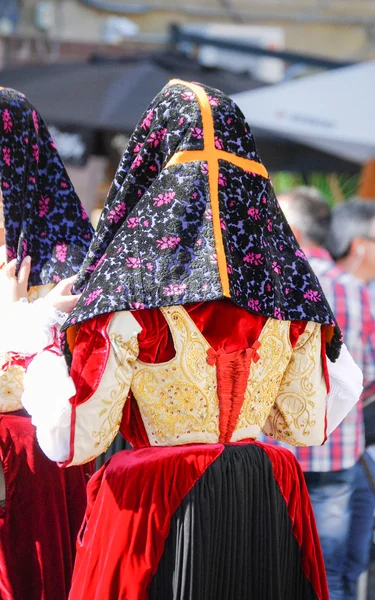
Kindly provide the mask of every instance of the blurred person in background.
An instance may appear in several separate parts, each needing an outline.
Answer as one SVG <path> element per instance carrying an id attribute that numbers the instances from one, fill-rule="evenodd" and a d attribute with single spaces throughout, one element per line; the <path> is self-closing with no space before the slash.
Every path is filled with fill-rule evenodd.
<path id="1" fill-rule="evenodd" d="M 361 573 L 368 569 L 374 522 L 375 496 L 375 383 L 368 374 L 373 372 L 375 349 L 372 335 L 367 342 L 364 358 L 365 389 L 363 395 L 366 450 L 361 457 L 355 468 L 356 475 L 355 488 L 351 501 L 352 509 L 352 516 L 349 536 L 348 553 L 345 566 L 347 578 L 350 584 L 350 591 L 347 595 L 348 599 L 356 598 L 356 583 Z M 373 316 L 375 320 L 375 201 L 353 199 L 333 209 L 330 232 L 328 238 L 328 248 L 339 266 L 358 280 L 368 285 Z"/>
<path id="2" fill-rule="evenodd" d="M 279 196 L 280 205 L 295 235 L 319 279 L 341 329 L 345 343 L 357 364 L 363 372 L 365 385 L 372 386 L 375 381 L 375 322 L 371 313 L 369 292 L 365 283 L 371 277 L 375 277 L 375 242 L 371 240 L 370 233 L 375 215 L 375 205 L 365 202 L 367 227 L 365 232 L 357 223 L 355 206 L 351 203 L 343 205 L 334 214 L 334 224 L 331 230 L 331 208 L 316 188 L 301 187 Z M 358 472 L 363 473 L 358 462 L 364 450 L 364 438 L 362 404 L 358 403 L 322 447 L 294 448 L 294 452 L 303 469 L 313 505 L 324 556 L 331 600 L 355 599 L 357 580 L 368 559 L 362 561 L 362 567 L 354 570 L 353 539 L 357 539 L 356 548 L 357 556 L 368 556 L 369 540 L 371 533 L 370 521 L 366 520 L 367 531 L 360 534 L 358 521 L 351 519 L 354 509 L 353 494 L 356 489 Z M 333 253 L 342 252 L 346 258 L 337 265 L 324 247 L 329 243 Z M 366 514 L 371 516 L 372 509 L 369 505 Z M 361 275 L 366 272 L 366 277 L 358 276 L 358 269 Z M 350 257 L 345 254 L 352 247 Z"/>

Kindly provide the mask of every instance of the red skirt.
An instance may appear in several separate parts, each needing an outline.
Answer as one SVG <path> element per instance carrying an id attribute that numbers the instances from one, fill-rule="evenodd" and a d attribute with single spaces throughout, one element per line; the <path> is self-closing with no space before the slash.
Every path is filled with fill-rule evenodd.
<path id="1" fill-rule="evenodd" d="M 30 418 L 24 410 L 0 415 L 0 457 L 3 467 L 6 490 L 5 506 L 0 509 L 0 594 L 1 600 L 66 600 L 69 592 L 75 554 L 76 538 L 82 522 L 86 506 L 86 483 L 92 471 L 91 465 L 63 470 L 45 456 L 37 444 L 35 429 Z"/>
<path id="2" fill-rule="evenodd" d="M 293 455 L 287 450 L 254 442 L 248 443 L 149 448 L 120 452 L 108 461 L 92 478 L 88 487 L 88 504 L 84 530 L 79 541 L 70 600 L 220 600 L 329 600 L 323 560 L 311 505 L 301 470 Z"/>

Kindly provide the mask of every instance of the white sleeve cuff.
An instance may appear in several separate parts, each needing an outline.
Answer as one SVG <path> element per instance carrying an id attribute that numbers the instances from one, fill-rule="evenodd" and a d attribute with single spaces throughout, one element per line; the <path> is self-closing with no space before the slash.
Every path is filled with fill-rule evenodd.
<path id="1" fill-rule="evenodd" d="M 345 345 L 343 345 L 338 360 L 334 363 L 328 360 L 327 363 L 330 382 L 330 391 L 327 397 L 327 435 L 330 435 L 344 419 L 359 400 L 363 389 L 363 377 L 362 372 L 354 361 Z"/>
<path id="2" fill-rule="evenodd" d="M 38 353 L 53 342 L 53 334 L 52 327 L 59 328 L 65 320 L 67 315 L 56 310 L 49 302 L 44 299 L 39 299 L 32 303 L 25 301 L 21 301 L 7 305 L 6 309 L 3 314 L 3 319 L 0 325 L 1 329 L 0 344 L 0 353 L 4 353 L 12 352 L 26 356 L 28 356 Z"/>
<path id="3" fill-rule="evenodd" d="M 25 375 L 22 402 L 25 408 L 32 418 L 32 423 L 36 426 L 38 442 L 45 454 L 53 461 L 63 462 L 69 458 L 71 415 L 72 408 L 69 401 L 76 393 L 74 382 L 69 375 L 64 357 L 53 352 L 45 351 L 35 357 L 30 364 Z"/>

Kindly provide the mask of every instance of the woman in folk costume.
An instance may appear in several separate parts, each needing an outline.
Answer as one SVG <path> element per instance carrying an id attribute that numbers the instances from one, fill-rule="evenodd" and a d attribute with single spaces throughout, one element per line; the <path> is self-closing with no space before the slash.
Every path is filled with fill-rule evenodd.
<path id="1" fill-rule="evenodd" d="M 71 470 L 62 470 L 41 451 L 36 440 L 36 430 L 22 404 L 24 369 L 31 356 L 49 345 L 53 350 L 57 330 L 65 317 L 56 307 L 65 311 L 75 303 L 68 293 L 73 281 L 62 283 L 52 292 L 45 296 L 60 280 L 76 273 L 81 265 L 92 236 L 92 228 L 75 192 L 44 122 L 22 94 L 8 89 L 0 89 L 0 174 L 2 195 L 0 229 L 2 235 L 0 285 L 0 456 L 2 471 L 0 522 L 0 596 L 2 600 L 66 600 L 69 591 L 74 560 L 76 539 L 86 506 L 86 483 L 90 468 L 75 467 Z M 28 297 L 15 304 L 10 304 L 8 281 L 16 272 L 26 295 L 30 258 L 31 262 Z M 47 396 L 52 404 L 58 393 L 58 387 L 51 381 Z M 68 294 L 64 301 L 58 296 Z"/>
<path id="2" fill-rule="evenodd" d="M 133 134 L 118 169 L 94 237 L 76 285 L 84 291 L 67 324 L 80 324 L 69 371 L 77 391 L 48 414 L 51 397 L 42 407 L 34 383 L 47 367 L 57 380 L 69 381 L 60 359 L 47 351 L 33 359 L 27 374 L 24 401 L 35 418 L 44 451 L 67 467 L 80 464 L 105 451 L 119 430 L 131 443 L 134 450 L 119 452 L 89 482 L 86 526 L 80 537 L 70 599 L 108 600 L 123 598 L 130 600 L 307 600 L 328 598 L 323 562 L 310 502 L 299 466 L 290 452 L 255 441 L 261 431 L 295 445 L 323 444 L 329 432 L 357 400 L 361 390 L 361 375 L 346 352 L 339 356 L 342 338 L 320 287 L 283 216 L 245 120 L 237 106 L 219 91 L 174 80 L 156 97 Z"/>

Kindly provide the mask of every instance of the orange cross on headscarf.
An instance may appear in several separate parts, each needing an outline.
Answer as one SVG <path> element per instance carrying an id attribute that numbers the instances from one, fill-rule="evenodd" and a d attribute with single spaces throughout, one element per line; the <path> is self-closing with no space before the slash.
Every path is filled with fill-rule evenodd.
<path id="1" fill-rule="evenodd" d="M 218 191 L 219 167 L 219 160 L 224 160 L 244 170 L 268 179 L 268 172 L 262 164 L 253 160 L 243 158 L 231 153 L 219 150 L 215 146 L 214 124 L 210 102 L 204 89 L 199 85 L 178 80 L 172 80 L 170 84 L 181 84 L 191 89 L 197 98 L 200 108 L 202 117 L 204 148 L 203 150 L 189 150 L 178 152 L 170 159 L 165 168 L 172 166 L 190 162 L 203 161 L 207 161 L 208 171 L 208 178 L 215 244 L 219 273 L 223 291 L 223 295 L 229 298 L 230 292 L 227 265 L 221 230 L 220 219 Z"/>

